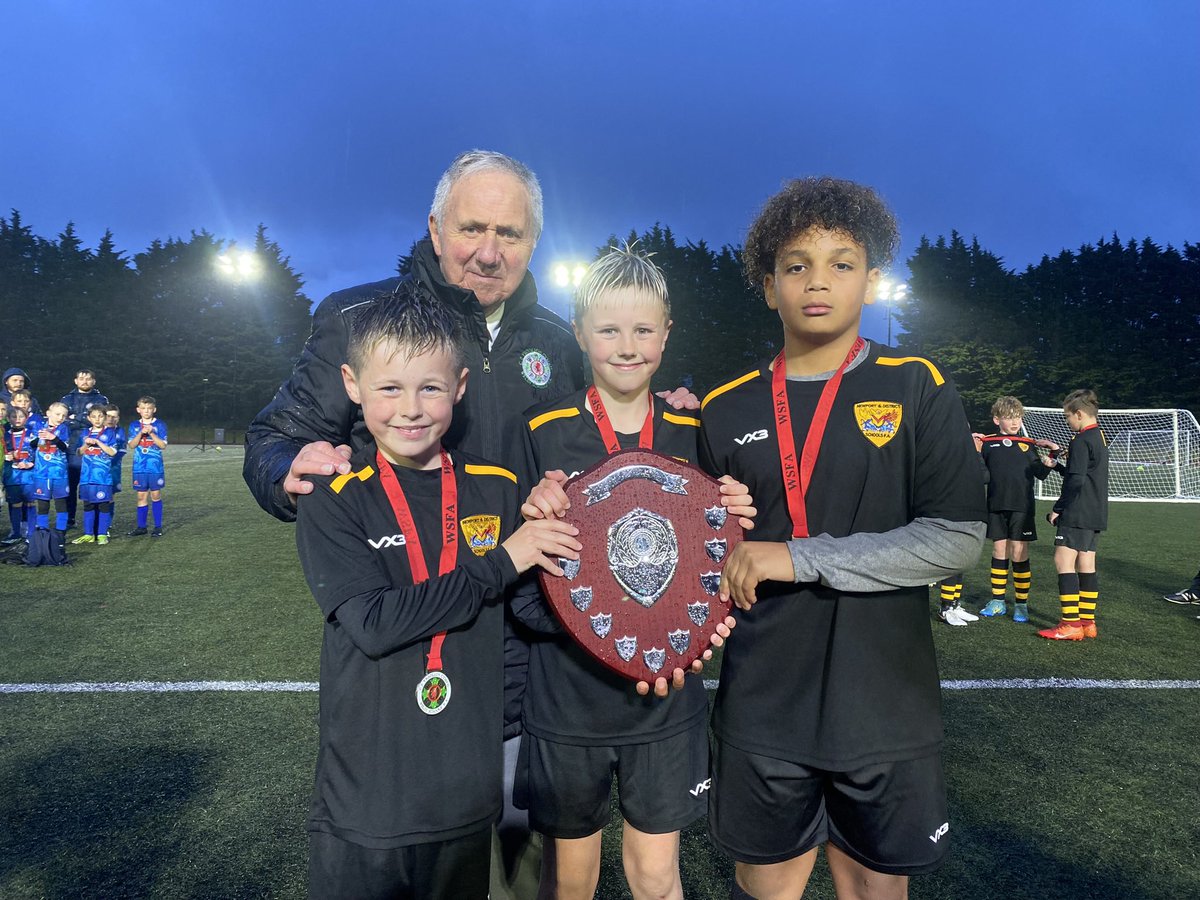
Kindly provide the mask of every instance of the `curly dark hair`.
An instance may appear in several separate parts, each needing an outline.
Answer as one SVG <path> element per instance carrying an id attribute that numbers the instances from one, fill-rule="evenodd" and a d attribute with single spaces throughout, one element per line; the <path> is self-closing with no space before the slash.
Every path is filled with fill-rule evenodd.
<path id="1" fill-rule="evenodd" d="M 824 176 L 791 180 L 775 195 L 769 199 L 749 229 L 743 252 L 743 262 L 747 279 L 755 288 L 762 289 L 764 276 L 774 273 L 776 252 L 787 242 L 811 228 L 845 232 L 865 247 L 869 267 L 884 269 L 890 265 L 899 242 L 899 232 L 894 216 L 874 189 L 850 181 Z"/>

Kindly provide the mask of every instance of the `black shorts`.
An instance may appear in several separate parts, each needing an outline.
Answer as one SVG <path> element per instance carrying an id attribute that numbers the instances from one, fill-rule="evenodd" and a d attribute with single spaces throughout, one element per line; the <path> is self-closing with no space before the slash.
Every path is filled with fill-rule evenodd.
<path id="1" fill-rule="evenodd" d="M 1035 522 L 1034 517 L 1020 511 L 1002 511 L 998 512 L 989 512 L 986 538 L 993 541 L 1006 540 L 1032 542 L 1037 540 Z"/>
<path id="2" fill-rule="evenodd" d="M 1065 547 L 1080 552 L 1095 552 L 1098 547 L 1098 539 L 1101 532 L 1090 529 L 1063 527 L 1059 526 L 1054 541 L 1055 547 Z"/>
<path id="3" fill-rule="evenodd" d="M 309 832 L 309 900 L 342 900 L 349 897 L 364 900 L 395 898 L 458 900 L 487 900 L 489 889 L 491 827 L 448 841 L 417 844 L 388 849 L 367 848 L 323 832 Z"/>
<path id="4" fill-rule="evenodd" d="M 538 738 L 526 732 L 522 738 L 516 793 L 517 803 L 529 809 L 531 828 L 549 837 L 569 839 L 583 838 L 603 829 L 611 819 L 610 794 L 614 773 L 618 781 L 618 804 L 624 819 L 641 832 L 656 834 L 678 831 L 705 815 L 709 783 L 707 722 L 703 717 L 685 731 L 665 739 L 642 744 L 592 746 L 567 744 Z"/>
<path id="5" fill-rule="evenodd" d="M 850 772 L 831 772 L 744 751 L 718 740 L 713 746 L 713 783 L 709 806 L 709 834 L 718 848 L 739 862 L 763 865 L 791 860 L 828 841 L 867 868 L 885 874 L 912 875 L 930 872 L 940 867 L 949 849 L 949 830 L 945 787 L 940 752 L 919 759 L 870 765 Z"/>

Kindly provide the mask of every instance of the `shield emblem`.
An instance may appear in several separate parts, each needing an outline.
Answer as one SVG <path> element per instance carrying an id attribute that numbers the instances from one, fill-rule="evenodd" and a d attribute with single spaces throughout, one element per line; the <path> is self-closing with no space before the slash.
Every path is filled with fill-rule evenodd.
<path id="1" fill-rule="evenodd" d="M 608 614 L 597 614 L 590 617 L 592 630 L 598 637 L 602 639 L 607 637 L 611 630 L 612 622 L 612 616 Z"/>
<path id="2" fill-rule="evenodd" d="M 685 653 L 690 643 L 690 630 L 678 629 L 668 633 L 668 640 L 672 648 L 678 656 Z"/>
<path id="3" fill-rule="evenodd" d="M 585 587 L 571 588 L 570 595 L 572 603 L 580 612 L 586 612 L 590 605 L 593 597 L 592 588 L 589 586 Z"/>
<path id="4" fill-rule="evenodd" d="M 624 636 L 615 640 L 615 646 L 619 657 L 628 663 L 636 653 L 637 647 L 637 641 L 636 637 Z"/>
<path id="5" fill-rule="evenodd" d="M 649 608 L 666 590 L 675 573 L 679 549 L 674 529 L 670 521 L 657 514 L 641 508 L 635 508 L 610 526 L 607 543 L 609 568 L 618 583 L 631 598 Z"/>
<path id="6" fill-rule="evenodd" d="M 731 604 L 718 596 L 721 570 L 742 537 L 741 525 L 721 505 L 720 483 L 687 464 L 652 451 L 632 450 L 613 453 L 563 486 L 571 505 L 564 520 L 579 528 L 580 560 L 559 562 L 566 578 L 539 573 L 546 599 L 565 630 L 589 654 L 605 666 L 631 680 L 650 680 L 677 667 L 685 670 L 709 648 L 718 623 L 726 617 Z"/>
<path id="7" fill-rule="evenodd" d="M 659 672 L 662 668 L 666 658 L 665 650 L 657 648 L 652 648 L 643 652 L 643 656 L 646 667 L 653 673 Z"/>
<path id="8" fill-rule="evenodd" d="M 706 522 L 714 529 L 718 530 L 723 527 L 727 519 L 727 511 L 723 506 L 717 505 L 705 509 L 703 514 Z"/>
<path id="9" fill-rule="evenodd" d="M 903 410 L 901 405 L 896 402 L 857 402 L 854 407 L 854 414 L 862 434 L 876 447 L 881 447 L 888 443 L 898 432 L 901 424 Z"/>
<path id="10" fill-rule="evenodd" d="M 564 573 L 564 577 L 569 580 L 574 579 L 578 574 L 580 570 L 580 560 L 572 560 L 559 558 L 558 563 L 560 568 Z"/>

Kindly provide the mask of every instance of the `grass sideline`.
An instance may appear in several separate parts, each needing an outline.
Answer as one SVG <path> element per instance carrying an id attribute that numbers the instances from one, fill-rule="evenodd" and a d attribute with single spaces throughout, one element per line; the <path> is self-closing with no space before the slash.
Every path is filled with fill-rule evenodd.
<path id="1" fill-rule="evenodd" d="M 305 887 L 305 815 L 315 756 L 317 699 L 314 693 L 4 694 L 0 742 L 0 816 L 0 897 L 303 897 Z M 945 692 L 946 762 L 954 850 L 942 871 L 914 881 L 911 897 L 962 900 L 989 898 L 1172 898 L 1200 896 L 1194 760 L 1199 737 L 1195 690 L 986 689 Z M 64 570 L 0 567 L 6 610 L 0 632 L 8 651 L 0 659 L 0 683 L 232 680 L 311 682 L 317 678 L 321 620 L 300 575 L 290 529 L 257 510 L 240 480 L 240 450 L 196 452 L 173 446 L 168 452 L 163 539 L 117 537 L 108 547 L 68 547 L 74 563 Z M 1195 571 L 1200 506 L 1122 503 L 1110 505 L 1111 529 L 1100 542 L 1100 641 L 1078 645 L 1047 644 L 1033 633 L 1058 617 L 1048 526 L 1034 548 L 1032 622 L 982 621 L 963 629 L 934 624 L 943 678 L 1200 679 L 1198 609 L 1170 606 L 1158 597 L 1185 585 Z M 727 898 L 731 864 L 709 846 L 702 823 L 684 832 L 682 854 L 684 891 L 687 898 Z M 626 898 L 616 830 L 609 830 L 599 898 Z M 987 553 L 966 579 L 964 603 L 976 609 L 988 595 Z M 128 491 L 119 497 L 115 534 L 131 528 L 134 502 Z M 807 898 L 832 898 L 832 889 L 819 864 Z"/>

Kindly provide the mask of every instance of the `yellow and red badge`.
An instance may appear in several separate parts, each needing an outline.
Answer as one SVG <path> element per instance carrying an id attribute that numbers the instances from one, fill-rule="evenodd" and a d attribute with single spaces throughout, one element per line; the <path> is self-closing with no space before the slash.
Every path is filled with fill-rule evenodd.
<path id="1" fill-rule="evenodd" d="M 500 528 L 500 517 L 493 515 L 477 515 L 461 520 L 460 524 L 464 535 L 472 552 L 477 556 L 481 556 L 497 547 Z"/>
<path id="2" fill-rule="evenodd" d="M 900 404 L 892 402 L 861 402 L 854 405 L 855 414 L 860 430 L 866 438 L 876 446 L 881 447 L 890 441 L 898 432 L 902 418 L 902 408 Z"/>

